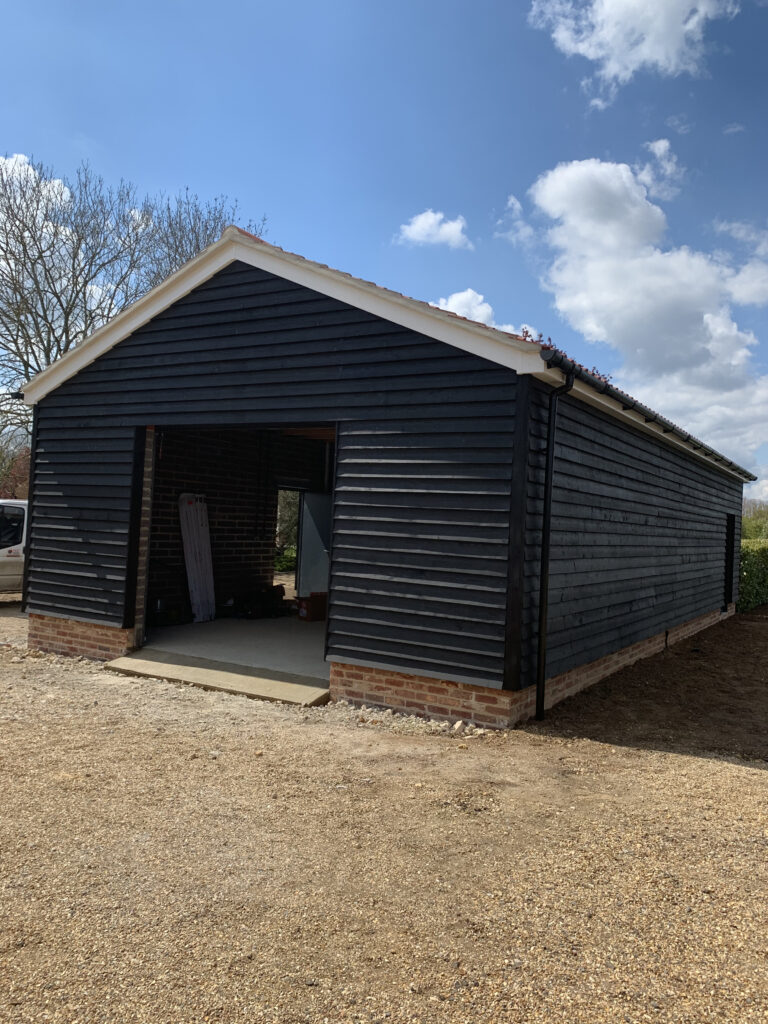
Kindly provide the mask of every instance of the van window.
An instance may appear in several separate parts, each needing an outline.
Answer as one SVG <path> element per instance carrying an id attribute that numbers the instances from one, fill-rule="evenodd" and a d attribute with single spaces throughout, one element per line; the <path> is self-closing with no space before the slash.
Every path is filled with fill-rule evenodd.
<path id="1" fill-rule="evenodd" d="M 0 510 L 0 549 L 16 546 L 21 543 L 23 533 L 25 512 L 24 508 L 13 506 L 2 506 Z"/>

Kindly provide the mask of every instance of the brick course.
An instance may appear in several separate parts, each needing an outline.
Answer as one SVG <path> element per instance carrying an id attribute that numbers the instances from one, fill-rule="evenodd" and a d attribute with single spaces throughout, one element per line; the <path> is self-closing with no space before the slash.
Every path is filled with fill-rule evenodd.
<path id="1" fill-rule="evenodd" d="M 352 703 L 387 707 L 394 710 L 453 721 L 464 720 L 486 727 L 503 728 L 528 719 L 535 713 L 535 686 L 518 691 L 504 690 L 396 672 L 388 669 L 357 666 L 333 662 L 331 666 L 330 687 L 332 700 L 347 700 Z M 618 671 L 732 615 L 736 607 L 730 604 L 727 612 L 713 611 L 594 661 L 547 680 L 545 706 L 550 708 L 564 699 L 594 684 Z"/>

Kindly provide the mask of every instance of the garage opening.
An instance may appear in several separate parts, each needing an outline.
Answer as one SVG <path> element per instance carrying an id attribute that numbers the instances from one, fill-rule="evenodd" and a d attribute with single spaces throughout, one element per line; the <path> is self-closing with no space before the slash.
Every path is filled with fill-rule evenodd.
<path id="1" fill-rule="evenodd" d="M 137 658 L 167 658 L 177 678 L 181 669 L 210 670 L 211 681 L 228 675 L 231 685 L 215 687 L 250 693 L 254 686 L 242 680 L 261 680 L 267 692 L 252 695 L 277 697 L 280 683 L 327 689 L 329 670 L 325 659 L 335 428 L 331 426 L 169 428 L 157 429 L 147 585 L 145 642 Z"/>

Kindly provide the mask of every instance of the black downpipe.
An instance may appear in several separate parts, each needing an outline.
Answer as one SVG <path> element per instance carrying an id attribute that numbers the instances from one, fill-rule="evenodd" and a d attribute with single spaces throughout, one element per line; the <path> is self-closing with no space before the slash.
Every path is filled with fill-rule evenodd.
<path id="1" fill-rule="evenodd" d="M 564 384 L 552 391 L 549 400 L 545 482 L 540 569 L 536 693 L 536 719 L 540 720 L 544 718 L 548 607 L 549 591 L 549 570 L 551 539 L 551 510 L 553 490 L 553 474 L 558 402 L 560 396 L 572 390 L 575 380 L 574 370 L 569 370 Z"/>

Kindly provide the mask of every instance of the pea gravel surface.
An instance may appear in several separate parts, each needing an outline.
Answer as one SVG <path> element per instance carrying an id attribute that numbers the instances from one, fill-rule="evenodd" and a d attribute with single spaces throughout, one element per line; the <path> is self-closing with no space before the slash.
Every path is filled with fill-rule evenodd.
<path id="1" fill-rule="evenodd" d="M 198 1024 L 198 1022 L 577 1022 L 768 1022 L 768 675 L 768 617 L 740 616 L 613 677 L 559 707 L 542 723 L 495 734 L 343 705 L 300 710 L 156 681 L 114 676 L 95 663 L 27 652 L 19 610 L 6 604 L 0 614 L 0 1022 Z"/>

